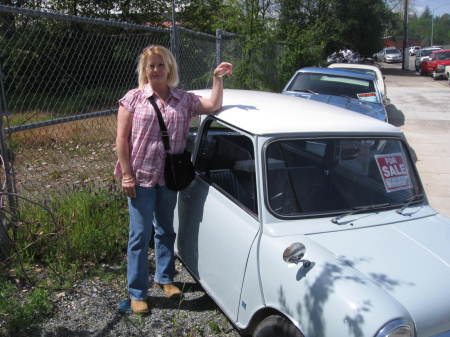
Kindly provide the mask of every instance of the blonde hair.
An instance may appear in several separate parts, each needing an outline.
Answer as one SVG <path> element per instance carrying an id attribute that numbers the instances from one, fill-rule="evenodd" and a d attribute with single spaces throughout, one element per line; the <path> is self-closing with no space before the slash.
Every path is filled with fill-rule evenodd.
<path id="1" fill-rule="evenodd" d="M 169 87 L 175 87 L 179 84 L 178 67 L 175 58 L 171 52 L 166 48 L 162 46 L 158 45 L 150 45 L 143 50 L 139 57 L 138 62 L 137 70 L 138 76 L 138 82 L 139 88 L 143 88 L 148 82 L 145 69 L 149 55 L 158 55 L 162 58 L 168 75 L 167 78 L 167 83 Z"/>

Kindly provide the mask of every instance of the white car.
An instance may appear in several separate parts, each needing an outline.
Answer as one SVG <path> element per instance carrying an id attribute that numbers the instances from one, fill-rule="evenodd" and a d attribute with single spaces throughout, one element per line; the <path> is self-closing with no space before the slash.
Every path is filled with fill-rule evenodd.
<path id="1" fill-rule="evenodd" d="M 448 81 L 448 82 L 450 86 L 450 65 L 449 65 L 445 67 L 444 73 L 444 77 L 449 80 Z"/>
<path id="2" fill-rule="evenodd" d="M 330 68 L 335 68 L 365 73 L 374 75 L 377 78 L 378 86 L 383 96 L 385 103 L 387 103 L 387 94 L 386 85 L 384 81 L 384 77 L 379 67 L 373 65 L 363 64 L 340 63 L 334 63 L 327 66 Z"/>
<path id="3" fill-rule="evenodd" d="M 415 62 L 415 68 L 416 72 L 420 72 L 420 64 L 425 60 L 429 60 L 431 59 L 430 56 L 433 51 L 441 50 L 443 48 L 439 46 L 433 46 L 431 47 L 426 47 L 421 49 L 417 51 Z"/>
<path id="4" fill-rule="evenodd" d="M 450 219 L 438 213 L 429 205 L 404 136 L 398 128 L 358 113 L 323 103 L 280 94 L 238 90 L 225 90 L 222 110 L 203 119 L 199 129 L 193 154 L 196 176 L 191 185 L 179 194 L 174 224 L 177 233 L 176 252 L 183 263 L 238 330 L 254 337 L 341 337 L 450 337 Z M 195 92 L 208 98 L 210 90 Z"/>

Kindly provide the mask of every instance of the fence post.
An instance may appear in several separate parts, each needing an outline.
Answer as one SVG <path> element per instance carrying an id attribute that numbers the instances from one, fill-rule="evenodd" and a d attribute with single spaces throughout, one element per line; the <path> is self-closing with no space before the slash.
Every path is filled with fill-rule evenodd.
<path id="1" fill-rule="evenodd" d="M 221 50 L 222 34 L 222 30 L 220 29 L 216 29 L 216 66 L 220 64 L 221 60 Z"/>
<path id="2" fill-rule="evenodd" d="M 0 65 L 0 154 L 2 158 L 2 162 L 5 175 L 6 190 L 8 199 L 9 209 L 8 211 L 11 215 L 11 220 L 8 224 L 3 208 L 4 206 L 2 202 L 0 205 L 0 252 L 7 257 L 12 243 L 8 235 L 7 231 L 10 225 L 15 224 L 17 217 L 17 200 L 15 194 L 16 191 L 15 186 L 15 182 L 13 172 L 13 167 L 11 163 L 11 153 L 7 147 L 5 141 L 5 135 L 3 127 L 3 118 L 6 113 L 6 101 L 4 87 L 4 76 Z M 0 197 L 1 199 L 5 198 L 4 193 Z M 6 191 L 0 190 L 3 193 Z"/>
<path id="3" fill-rule="evenodd" d="M 171 3 L 171 17 L 172 21 L 171 34 L 171 38 L 170 47 L 171 51 L 174 56 L 178 64 L 179 60 L 178 57 L 178 53 L 177 32 L 176 22 L 175 5 L 175 0 L 172 0 Z"/>

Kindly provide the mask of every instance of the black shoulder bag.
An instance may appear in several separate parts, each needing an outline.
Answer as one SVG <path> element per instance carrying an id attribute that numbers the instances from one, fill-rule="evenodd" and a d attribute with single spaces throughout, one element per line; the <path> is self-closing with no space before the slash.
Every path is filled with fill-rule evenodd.
<path id="1" fill-rule="evenodd" d="M 166 154 L 164 173 L 165 183 L 168 188 L 174 191 L 179 191 L 184 189 L 191 183 L 195 176 L 194 169 L 191 159 L 191 153 L 185 149 L 183 153 L 177 154 L 169 153 L 170 147 L 170 140 L 167 129 L 162 116 L 161 112 L 158 107 L 153 96 L 148 99 L 156 112 L 161 132 L 161 136 Z"/>

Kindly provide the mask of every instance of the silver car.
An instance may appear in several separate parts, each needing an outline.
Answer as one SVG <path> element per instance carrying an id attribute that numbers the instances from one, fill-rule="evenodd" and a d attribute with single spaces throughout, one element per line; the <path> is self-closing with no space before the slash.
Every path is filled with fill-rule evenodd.
<path id="1" fill-rule="evenodd" d="M 402 62 L 402 53 L 396 48 L 385 48 L 383 54 L 382 60 L 387 63 L 395 63 Z"/>
<path id="2" fill-rule="evenodd" d="M 197 137 L 193 157 L 196 173 L 195 181 L 179 194 L 175 212 L 176 252 L 189 271 L 242 334 L 257 337 L 446 337 L 450 336 L 450 219 L 436 212 L 429 204 L 403 134 L 398 128 L 367 116 L 327 104 L 280 94 L 240 90 L 225 90 L 222 110 L 202 120 Z M 195 92 L 209 98 L 210 90 Z"/>

